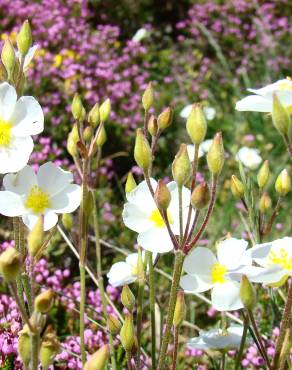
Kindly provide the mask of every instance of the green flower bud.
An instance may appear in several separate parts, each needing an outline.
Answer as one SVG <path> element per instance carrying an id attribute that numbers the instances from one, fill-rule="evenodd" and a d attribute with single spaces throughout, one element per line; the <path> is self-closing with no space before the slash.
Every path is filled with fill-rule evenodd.
<path id="1" fill-rule="evenodd" d="M 83 105 L 80 97 L 79 94 L 76 93 L 74 96 L 71 107 L 72 113 L 75 120 L 77 121 L 81 120 L 82 116 L 84 112 L 83 111 Z"/>
<path id="2" fill-rule="evenodd" d="M 111 107 L 111 103 L 109 98 L 107 98 L 101 105 L 99 109 L 100 119 L 100 121 L 104 123 L 105 122 L 107 121 L 110 115 Z"/>
<path id="3" fill-rule="evenodd" d="M 156 136 L 158 130 L 158 126 L 156 117 L 153 115 L 151 115 L 150 120 L 149 118 L 147 129 L 148 127 L 148 132 L 149 132 L 151 136 Z"/>
<path id="4" fill-rule="evenodd" d="M 13 72 L 15 66 L 16 58 L 14 49 L 9 39 L 6 39 L 3 46 L 1 54 L 1 58 L 3 65 L 4 65 L 8 75 L 9 80 L 12 76 Z"/>
<path id="5" fill-rule="evenodd" d="M 158 122 L 158 128 L 159 128 L 161 132 L 170 126 L 172 122 L 173 114 L 172 109 L 169 107 L 165 108 L 167 109 L 162 110 L 164 111 L 158 116 L 157 124 Z"/>
<path id="6" fill-rule="evenodd" d="M 207 156 L 207 161 L 210 172 L 214 175 L 219 175 L 223 167 L 224 163 L 224 149 L 223 145 L 222 134 L 218 132 L 215 136 L 213 141 L 209 149 Z"/>
<path id="7" fill-rule="evenodd" d="M 30 362 L 31 356 L 31 345 L 30 332 L 27 325 L 24 325 L 23 329 L 19 332 L 18 345 L 18 353 L 20 358 L 24 365 L 24 367 L 28 368 Z"/>
<path id="8" fill-rule="evenodd" d="M 175 308 L 173 320 L 173 326 L 175 327 L 179 327 L 182 323 L 185 317 L 186 313 L 186 309 L 184 297 L 184 292 L 179 290 L 176 303 Z"/>
<path id="9" fill-rule="evenodd" d="M 144 172 L 147 176 L 151 164 L 152 158 L 151 149 L 147 140 L 144 136 L 142 129 L 137 129 L 135 145 L 134 150 L 134 156 L 135 160 L 138 165 Z"/>
<path id="10" fill-rule="evenodd" d="M 265 214 L 271 207 L 272 203 L 271 199 L 267 193 L 263 193 L 260 199 L 259 204 L 259 209 L 261 213 Z"/>
<path id="11" fill-rule="evenodd" d="M 243 275 L 241 279 L 240 286 L 240 298 L 244 307 L 248 310 L 253 310 L 256 304 L 256 294 L 255 290 L 253 286 L 245 275 Z"/>
<path id="12" fill-rule="evenodd" d="M 116 317 L 112 315 L 108 315 L 107 322 L 107 326 L 110 333 L 115 336 L 116 335 L 120 332 L 122 325 L 120 321 Z"/>
<path id="13" fill-rule="evenodd" d="M 54 360 L 60 349 L 60 345 L 59 342 L 56 337 L 55 334 L 47 334 L 41 344 L 39 356 L 40 361 L 43 370 L 48 370 L 51 364 L 52 365 L 54 361 Z"/>
<path id="14" fill-rule="evenodd" d="M 79 135 L 78 128 L 77 124 L 74 124 L 73 126 L 70 134 L 72 135 L 72 139 L 76 142 L 78 142 L 80 140 Z"/>
<path id="15" fill-rule="evenodd" d="M 67 150 L 69 154 L 73 157 L 75 157 L 78 153 L 78 149 L 77 144 L 78 140 L 76 141 L 73 136 L 72 132 L 68 135 L 67 144 Z"/>
<path id="16" fill-rule="evenodd" d="M 171 194 L 167 186 L 163 181 L 164 180 L 159 180 L 158 183 L 157 187 L 155 191 L 154 198 L 157 205 L 159 209 L 164 210 L 166 211 L 169 206 L 171 199 Z"/>
<path id="17" fill-rule="evenodd" d="M 18 50 L 23 58 L 28 52 L 32 45 L 32 37 L 30 25 L 28 20 L 25 20 L 16 38 Z"/>
<path id="18" fill-rule="evenodd" d="M 99 105 L 97 102 L 90 111 L 88 115 L 88 121 L 93 128 L 96 128 L 100 122 L 100 116 Z"/>
<path id="19" fill-rule="evenodd" d="M 132 349 L 134 345 L 135 341 L 135 331 L 133 323 L 133 318 L 131 314 L 128 314 L 125 316 L 125 320 L 123 324 L 122 328 L 120 332 L 121 342 L 123 347 L 126 352 L 130 352 Z"/>
<path id="20" fill-rule="evenodd" d="M 210 199 L 210 191 L 208 185 L 204 180 L 203 182 L 195 187 L 192 193 L 191 198 L 191 203 L 193 208 L 196 209 L 202 209 L 206 207 L 209 203 Z"/>
<path id="21" fill-rule="evenodd" d="M 268 181 L 270 172 L 269 168 L 269 164 L 268 160 L 266 160 L 261 167 L 257 175 L 257 180 L 259 188 L 262 189 L 265 187 Z"/>
<path id="22" fill-rule="evenodd" d="M 47 290 L 39 294 L 35 299 L 34 306 L 36 311 L 44 314 L 49 312 L 51 309 L 53 305 L 54 301 L 54 292 L 50 289 Z"/>
<path id="23" fill-rule="evenodd" d="M 44 242 L 44 217 L 40 216 L 37 221 L 32 230 L 29 232 L 27 240 L 28 246 L 28 251 L 30 255 L 30 256 L 35 257 L 38 253 L 42 246 Z"/>
<path id="24" fill-rule="evenodd" d="M 124 285 L 122 290 L 121 297 L 121 301 L 125 308 L 131 313 L 135 305 L 135 297 L 128 285 Z"/>
<path id="25" fill-rule="evenodd" d="M 103 345 L 100 349 L 91 356 L 87 361 L 84 366 L 84 370 L 104 370 L 108 361 L 109 355 L 109 346 L 107 345 Z"/>
<path id="26" fill-rule="evenodd" d="M 272 119 L 273 123 L 276 128 L 280 133 L 281 134 L 285 136 L 288 134 L 288 130 L 291 122 L 290 116 L 287 110 L 282 104 L 276 94 L 275 92 L 273 96 Z"/>
<path id="27" fill-rule="evenodd" d="M 185 144 L 181 144 L 179 151 L 178 151 L 172 164 L 172 172 L 174 181 L 176 182 L 179 187 L 182 187 L 189 179 L 191 175 L 191 162 L 190 162 L 187 150 L 187 146 Z"/>
<path id="28" fill-rule="evenodd" d="M 96 140 L 96 144 L 101 148 L 105 143 L 107 139 L 106 131 L 103 124 L 100 126 L 100 130 Z"/>
<path id="29" fill-rule="evenodd" d="M 128 174 L 126 183 L 125 188 L 125 192 L 128 193 L 129 193 L 135 189 L 137 185 L 132 173 L 130 171 Z"/>
<path id="30" fill-rule="evenodd" d="M 193 143 L 194 144 L 198 145 L 202 143 L 205 137 L 207 129 L 207 122 L 200 104 L 194 104 L 190 113 L 189 117 L 187 118 L 186 127 L 188 134 L 190 137 Z"/>
<path id="31" fill-rule="evenodd" d="M 7 282 L 11 282 L 15 280 L 18 274 L 19 274 L 22 267 L 22 258 L 20 254 L 15 248 L 9 247 L 0 255 L 0 273 L 6 281 Z"/>
<path id="32" fill-rule="evenodd" d="M 234 175 L 232 175 L 231 178 L 231 191 L 234 197 L 236 198 L 240 198 L 240 199 L 244 197 L 245 189 L 243 183 Z"/>
<path id="33" fill-rule="evenodd" d="M 83 136 L 84 140 L 88 142 L 92 139 L 93 135 L 93 130 L 91 126 L 87 126 L 84 130 L 83 132 Z"/>
<path id="34" fill-rule="evenodd" d="M 291 180 L 289 175 L 286 169 L 284 169 L 279 175 L 276 180 L 275 187 L 275 189 L 278 195 L 281 196 L 285 196 L 291 189 Z"/>
<path id="35" fill-rule="evenodd" d="M 152 82 L 150 82 L 147 86 L 147 87 L 142 96 L 142 104 L 145 111 L 149 111 L 149 109 L 153 106 L 154 100 L 154 94 Z"/>
<path id="36" fill-rule="evenodd" d="M 65 229 L 67 230 L 71 230 L 73 226 L 73 218 L 72 214 L 66 213 L 62 215 L 62 223 Z"/>

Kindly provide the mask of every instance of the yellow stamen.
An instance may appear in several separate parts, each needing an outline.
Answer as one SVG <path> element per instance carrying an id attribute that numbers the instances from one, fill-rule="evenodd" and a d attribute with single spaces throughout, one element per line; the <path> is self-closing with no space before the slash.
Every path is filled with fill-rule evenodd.
<path id="1" fill-rule="evenodd" d="M 26 199 L 25 203 L 25 207 L 30 209 L 35 213 L 43 213 L 50 205 L 49 194 L 37 186 L 33 186 L 35 187 L 32 187 L 29 194 Z"/>
<path id="2" fill-rule="evenodd" d="M 151 213 L 149 220 L 153 222 L 157 228 L 161 228 L 165 227 L 165 224 L 163 219 L 161 215 L 159 210 L 157 209 Z M 169 212 L 167 212 L 167 214 L 168 220 L 170 224 L 173 224 L 173 220 Z"/>
<path id="3" fill-rule="evenodd" d="M 211 281 L 213 284 L 217 283 L 221 284 L 225 282 L 226 281 L 225 276 L 225 272 L 226 274 L 227 270 L 225 266 L 219 263 L 214 263 L 211 269 Z"/>
<path id="4" fill-rule="evenodd" d="M 12 127 L 10 123 L 0 120 L 0 147 L 7 147 L 10 145 L 12 136 L 11 131 L 11 129 Z"/>
<path id="5" fill-rule="evenodd" d="M 292 256 L 288 254 L 288 252 L 283 248 L 282 247 L 278 253 L 277 253 L 273 251 L 270 251 L 268 258 L 271 264 L 278 265 L 282 267 L 284 269 L 289 271 L 292 270 Z"/>

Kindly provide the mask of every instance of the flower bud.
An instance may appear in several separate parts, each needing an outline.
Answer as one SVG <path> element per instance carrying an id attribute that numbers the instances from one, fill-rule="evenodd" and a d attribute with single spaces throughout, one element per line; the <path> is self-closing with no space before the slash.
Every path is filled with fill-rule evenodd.
<path id="1" fill-rule="evenodd" d="M 202 108 L 200 104 L 194 104 L 190 113 L 190 114 L 187 119 L 186 126 L 187 131 L 193 143 L 194 144 L 198 145 L 202 143 L 205 137 L 207 129 L 207 122 L 204 115 Z"/>
<path id="2" fill-rule="evenodd" d="M 96 143 L 100 149 L 103 146 L 107 139 L 106 131 L 103 124 L 102 125 L 101 127 L 100 125 L 100 130 L 96 140 Z"/>
<path id="3" fill-rule="evenodd" d="M 291 121 L 290 116 L 287 110 L 282 104 L 275 92 L 273 96 L 272 119 L 273 123 L 276 128 L 280 133 L 281 134 L 286 136 L 288 133 L 289 128 L 290 124 Z"/>
<path id="4" fill-rule="evenodd" d="M 9 39 L 6 39 L 3 46 L 1 54 L 1 58 L 3 65 L 4 65 L 8 75 L 9 80 L 12 76 L 16 60 L 15 52 L 13 47 Z"/>
<path id="5" fill-rule="evenodd" d="M 20 254 L 15 248 L 9 247 L 0 255 L 0 273 L 4 278 L 7 282 L 11 282 L 15 280 L 21 269 L 22 265 L 22 258 Z"/>
<path id="6" fill-rule="evenodd" d="M 234 175 L 232 175 L 231 178 L 231 191 L 234 197 L 236 198 L 240 198 L 240 199 L 244 197 L 245 189 L 245 188 L 242 182 Z"/>
<path id="7" fill-rule="evenodd" d="M 189 179 L 191 175 L 191 162 L 190 162 L 187 150 L 187 146 L 185 144 L 181 144 L 179 151 L 178 151 L 172 164 L 172 172 L 174 181 L 176 182 L 179 187 L 182 187 Z"/>
<path id="8" fill-rule="evenodd" d="M 68 135 L 67 144 L 67 150 L 69 154 L 73 157 L 75 157 L 77 155 L 78 151 L 77 142 L 74 138 L 71 131 L 71 133 Z"/>
<path id="9" fill-rule="evenodd" d="M 136 139 L 135 143 L 134 152 L 134 156 L 135 160 L 138 165 L 144 172 L 147 176 L 150 167 L 152 158 L 151 149 L 148 142 L 143 133 L 142 129 L 137 129 Z"/>
<path id="10" fill-rule="evenodd" d="M 47 290 L 39 294 L 35 299 L 34 305 L 37 312 L 44 313 L 44 314 L 49 312 L 51 309 L 53 305 L 54 301 L 54 292 L 50 289 Z"/>
<path id="11" fill-rule="evenodd" d="M 24 325 L 23 329 L 19 332 L 19 335 L 17 347 L 18 354 L 25 367 L 28 368 L 30 362 L 31 356 L 31 345 L 30 332 L 27 325 Z"/>
<path id="12" fill-rule="evenodd" d="M 38 253 L 42 246 L 44 241 L 44 217 L 40 216 L 37 221 L 32 230 L 29 232 L 27 240 L 28 246 L 28 251 L 30 255 L 30 256 L 35 257 Z"/>
<path id="13" fill-rule="evenodd" d="M 116 317 L 112 315 L 108 315 L 107 322 L 107 326 L 110 333 L 115 336 L 116 335 L 120 332 L 122 325 L 120 321 Z"/>
<path id="14" fill-rule="evenodd" d="M 265 187 L 268 181 L 270 172 L 269 169 L 269 164 L 268 160 L 266 160 L 261 167 L 257 175 L 257 180 L 259 188 L 262 189 Z"/>
<path id="15" fill-rule="evenodd" d="M 157 187 L 155 191 L 154 198 L 158 208 L 166 211 L 169 206 L 171 199 L 171 194 L 167 186 L 163 181 L 164 180 L 159 180 L 158 183 Z"/>
<path id="16" fill-rule="evenodd" d="M 149 132 L 151 136 L 156 136 L 158 130 L 158 126 L 156 117 L 153 115 L 151 115 L 150 120 L 149 118 L 147 129 L 148 127 L 148 132 Z"/>
<path id="17" fill-rule="evenodd" d="M 81 120 L 83 113 L 83 105 L 80 97 L 79 94 L 76 93 L 74 96 L 71 107 L 72 113 L 75 120 L 77 121 Z"/>
<path id="18" fill-rule="evenodd" d="M 135 305 L 135 297 L 128 285 L 124 285 L 122 290 L 121 297 L 121 301 L 125 308 L 131 313 Z"/>
<path id="19" fill-rule="evenodd" d="M 259 204 L 259 209 L 261 213 L 265 214 L 271 207 L 272 203 L 271 199 L 267 193 L 263 193 L 260 199 Z"/>
<path id="20" fill-rule="evenodd" d="M 275 189 L 278 195 L 281 196 L 285 196 L 291 189 L 291 180 L 289 175 L 286 169 L 284 169 L 279 175 L 276 180 L 275 187 Z"/>
<path id="21" fill-rule="evenodd" d="M 101 105 L 99 109 L 100 121 L 104 123 L 105 122 L 107 121 L 110 115 L 111 107 L 111 103 L 109 98 L 107 98 Z"/>
<path id="22" fill-rule="evenodd" d="M 184 292 L 179 290 L 176 303 L 175 308 L 173 320 L 173 326 L 175 327 L 179 327 L 182 323 L 185 317 L 186 311 L 186 309 L 184 297 Z"/>
<path id="23" fill-rule="evenodd" d="M 121 342 L 123 347 L 126 352 L 130 352 L 132 349 L 134 345 L 135 341 L 135 331 L 133 323 L 133 318 L 131 314 L 126 314 L 124 323 L 120 332 Z"/>
<path id="24" fill-rule="evenodd" d="M 41 344 L 39 356 L 40 361 L 43 370 L 48 370 L 51 364 L 52 365 L 54 361 L 54 360 L 60 349 L 60 345 L 55 335 L 53 334 L 48 334 L 44 339 Z"/>
<path id="25" fill-rule="evenodd" d="M 103 345 L 100 349 L 93 354 L 87 361 L 84 366 L 84 370 L 104 370 L 108 361 L 109 355 L 109 346 L 107 345 Z"/>
<path id="26" fill-rule="evenodd" d="M 71 230 L 73 226 L 73 218 L 72 214 L 68 213 L 64 213 L 62 216 L 62 223 L 65 229 L 67 230 Z"/>
<path id="27" fill-rule="evenodd" d="M 215 136 L 213 141 L 209 149 L 207 156 L 207 161 L 210 172 L 214 175 L 219 175 L 223 167 L 224 163 L 224 149 L 223 145 L 222 134 L 218 132 Z"/>
<path id="28" fill-rule="evenodd" d="M 241 279 L 240 286 L 240 298 L 244 307 L 248 310 L 253 310 L 256 304 L 256 294 L 255 290 L 253 286 L 248 279 L 247 276 L 243 275 Z"/>
<path id="29" fill-rule="evenodd" d="M 133 176 L 132 172 L 129 172 L 127 178 L 126 184 L 125 187 L 125 191 L 126 193 L 130 193 L 132 191 L 136 188 L 137 184 Z"/>
<path id="30" fill-rule="evenodd" d="M 83 136 L 84 140 L 88 142 L 92 139 L 93 135 L 93 130 L 91 126 L 87 126 L 84 130 L 83 132 Z"/>
<path id="31" fill-rule="evenodd" d="M 32 45 L 32 37 L 30 25 L 28 20 L 25 20 L 16 38 L 18 50 L 20 53 L 23 58 L 28 52 Z"/>
<path id="32" fill-rule="evenodd" d="M 90 111 L 88 115 L 88 121 L 93 128 L 96 128 L 100 122 L 100 114 L 99 105 L 97 102 Z"/>
<path id="33" fill-rule="evenodd" d="M 154 100 L 154 95 L 153 86 L 151 82 L 147 85 L 147 87 L 142 96 L 142 104 L 145 111 L 149 111 L 149 109 L 153 106 Z"/>
<path id="34" fill-rule="evenodd" d="M 72 139 L 76 142 L 78 142 L 80 140 L 79 135 L 78 127 L 76 123 L 75 123 L 72 128 L 71 132 L 69 133 L 72 135 Z"/>
<path id="35" fill-rule="evenodd" d="M 191 203 L 193 208 L 196 209 L 202 209 L 206 207 L 209 203 L 210 199 L 210 191 L 208 185 L 204 180 L 203 182 L 195 187 L 192 193 L 191 198 Z"/>
<path id="36" fill-rule="evenodd" d="M 158 122 L 158 128 L 159 128 L 161 132 L 171 125 L 172 121 L 173 115 L 172 109 L 169 107 L 168 107 L 162 111 L 162 112 L 158 117 L 157 124 Z"/>

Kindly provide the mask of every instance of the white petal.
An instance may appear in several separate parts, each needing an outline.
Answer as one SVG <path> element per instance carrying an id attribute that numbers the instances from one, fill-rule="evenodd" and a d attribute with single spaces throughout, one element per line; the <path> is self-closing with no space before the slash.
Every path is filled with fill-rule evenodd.
<path id="1" fill-rule="evenodd" d="M 190 115 L 193 105 L 194 104 L 190 104 L 186 106 L 180 111 L 179 115 L 183 118 L 188 118 L 189 114 Z"/>
<path id="2" fill-rule="evenodd" d="M 247 251 L 249 252 L 247 252 L 255 262 L 261 266 L 266 267 L 270 266 L 269 265 L 269 254 L 273 246 L 273 242 L 268 242 L 270 243 L 265 243 L 257 245 L 256 245 Z"/>
<path id="3" fill-rule="evenodd" d="M 198 276 L 194 276 L 190 275 L 186 275 L 182 276 L 180 280 L 180 285 L 183 290 L 187 293 L 199 293 L 204 292 L 212 288 L 212 284 L 200 279 Z"/>
<path id="4" fill-rule="evenodd" d="M 236 103 L 235 109 L 239 111 L 246 111 L 265 112 L 271 112 L 272 110 L 272 99 L 265 98 L 261 96 L 255 95 L 251 95 L 244 98 Z"/>
<path id="5" fill-rule="evenodd" d="M 287 275 L 287 271 L 286 271 L 280 266 L 274 266 L 270 268 L 264 269 L 259 273 L 255 275 L 250 278 L 251 281 L 256 283 L 273 284 L 278 282 L 284 277 Z"/>
<path id="6" fill-rule="evenodd" d="M 193 337 L 195 338 L 191 338 L 187 343 L 187 347 L 196 349 L 207 350 L 211 348 L 204 342 L 204 341 L 201 337 Z"/>
<path id="7" fill-rule="evenodd" d="M 184 263 L 183 268 L 187 273 L 199 277 L 205 281 L 210 283 L 210 273 L 213 266 L 218 261 L 214 255 L 208 248 L 202 247 L 196 247 L 185 259 Z"/>
<path id="8" fill-rule="evenodd" d="M 0 147 L 0 173 L 5 174 L 3 173 L 8 173 L 17 172 L 20 170 L 28 163 L 30 155 L 33 149 L 33 142 L 32 137 L 29 136 L 25 137 L 13 137 L 10 145 L 8 148 Z"/>
<path id="9" fill-rule="evenodd" d="M 21 170 L 15 174 L 8 174 L 4 176 L 3 183 L 5 190 L 6 190 L 22 195 L 28 194 L 30 190 L 33 186 L 37 185 L 37 179 L 35 173 L 32 168 L 32 167 L 27 165 Z"/>
<path id="10" fill-rule="evenodd" d="M 137 279 L 137 275 L 133 275 L 133 271 L 130 265 L 125 262 L 118 262 L 114 264 L 113 264 L 110 270 L 107 275 L 107 276 L 109 280 L 109 284 L 115 287 L 121 286 L 129 284 L 133 282 Z"/>
<path id="11" fill-rule="evenodd" d="M 239 292 L 240 287 L 239 283 L 231 281 L 227 281 L 222 284 L 215 284 L 212 290 L 211 296 L 212 304 L 215 309 L 219 311 L 228 311 L 235 310 L 239 309 L 243 307 L 242 303 L 240 299 Z"/>
<path id="12" fill-rule="evenodd" d="M 28 68 L 38 48 L 38 47 L 37 43 L 36 45 L 32 46 L 29 50 L 25 57 L 24 62 L 23 70 L 26 71 L 27 71 Z"/>
<path id="13" fill-rule="evenodd" d="M 0 84 L 0 119 L 4 121 L 9 122 L 11 116 L 14 110 L 15 105 L 17 100 L 17 96 L 15 88 L 6 82 Z"/>
<path id="14" fill-rule="evenodd" d="M 191 145 L 187 145 L 187 150 L 190 161 L 193 162 L 195 154 L 195 150 L 194 145 L 190 144 Z M 201 145 L 199 147 L 198 154 L 198 158 L 201 158 L 203 155 L 204 157 L 205 151 L 202 150 Z"/>
<path id="15" fill-rule="evenodd" d="M 22 199 L 22 197 L 16 194 L 9 191 L 0 191 L 0 214 L 11 217 L 23 215 L 25 211 Z"/>
<path id="16" fill-rule="evenodd" d="M 212 329 L 208 331 L 204 331 L 200 333 L 200 335 L 205 343 L 207 344 L 209 348 L 216 349 L 233 348 L 237 348 L 240 346 L 242 334 L 243 332 L 243 327 L 237 326 L 239 327 L 231 327 L 227 328 L 227 335 L 223 333 L 221 329 Z"/>
<path id="17" fill-rule="evenodd" d="M 244 265 L 246 266 L 241 266 L 237 269 L 232 271 L 233 272 L 227 272 L 225 276 L 229 279 L 231 280 L 240 281 L 242 276 L 242 275 L 246 275 L 250 281 L 255 281 L 253 277 L 257 278 L 257 276 L 265 271 L 266 270 L 261 267 L 253 266 L 252 265 L 248 266 Z"/>
<path id="18" fill-rule="evenodd" d="M 123 210 L 122 217 L 125 225 L 130 229 L 136 232 L 143 232 L 153 227 L 153 223 L 150 220 L 150 215 L 142 210 L 141 208 L 136 206 L 136 204 L 128 203 L 126 203 Z"/>
<path id="19" fill-rule="evenodd" d="M 134 268 L 135 267 L 137 266 L 138 258 L 138 253 L 133 253 L 129 254 L 126 258 L 126 263 Z M 142 254 L 142 258 L 143 260 L 143 256 Z M 142 253 L 143 254 L 144 250 Z M 145 257 L 145 252 L 144 255 Z"/>
<path id="20" fill-rule="evenodd" d="M 69 213 L 73 212 L 79 207 L 81 200 L 81 187 L 78 185 L 72 184 L 68 184 L 63 190 L 52 197 L 50 199 L 50 209 L 51 209 L 57 213 Z"/>
<path id="21" fill-rule="evenodd" d="M 217 251 L 217 255 L 219 263 L 223 264 L 228 270 L 232 270 L 237 268 L 241 265 L 246 264 L 251 264 L 252 260 L 246 256 L 245 252 L 248 245 L 248 242 L 242 239 L 229 238 L 222 241 L 218 244 Z"/>
<path id="22" fill-rule="evenodd" d="M 166 229 L 166 228 L 152 228 L 148 230 L 139 234 L 137 240 L 138 244 L 144 249 L 155 253 L 165 253 L 170 251 L 173 249 L 173 245 L 171 240 Z"/>
<path id="23" fill-rule="evenodd" d="M 37 175 L 38 181 L 39 186 L 44 190 L 48 192 L 52 196 L 53 196 L 60 192 L 70 184 L 73 180 L 73 176 L 71 172 L 65 171 L 51 162 L 47 162 L 39 168 Z"/>
<path id="24" fill-rule="evenodd" d="M 156 206 L 152 196 L 148 188 L 146 181 L 142 181 L 132 192 L 126 194 L 127 199 L 130 203 L 134 204 L 142 210 L 146 212 L 151 213 L 152 210 L 156 209 Z M 153 190 L 155 191 L 157 186 L 157 182 L 152 178 L 150 180 Z"/>
<path id="25" fill-rule="evenodd" d="M 44 215 L 44 231 L 46 231 L 52 228 L 57 224 L 58 220 L 58 216 L 53 212 L 49 210 L 47 210 Z M 26 226 L 31 230 L 35 225 L 40 215 L 34 214 L 24 214 L 22 218 L 23 221 Z"/>

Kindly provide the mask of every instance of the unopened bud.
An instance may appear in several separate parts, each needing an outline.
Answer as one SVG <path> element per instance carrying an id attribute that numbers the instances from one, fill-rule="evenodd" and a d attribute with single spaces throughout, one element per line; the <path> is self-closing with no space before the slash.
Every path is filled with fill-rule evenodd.
<path id="1" fill-rule="evenodd" d="M 128 285 L 125 285 L 122 290 L 121 297 L 121 301 L 125 308 L 131 313 L 135 305 L 135 297 Z"/>
<path id="2" fill-rule="evenodd" d="M 107 322 L 107 326 L 110 333 L 115 336 L 116 335 L 120 332 L 122 325 L 118 318 L 112 315 L 108 315 Z"/>
<path id="3" fill-rule="evenodd" d="M 202 108 L 200 104 L 194 104 L 190 113 L 190 114 L 187 119 L 186 126 L 187 131 L 193 143 L 194 144 L 198 145 L 202 143 L 205 137 L 207 129 L 207 122 L 204 115 Z"/>
<path id="4" fill-rule="evenodd" d="M 104 126 L 103 123 L 100 127 L 100 129 L 96 140 L 96 144 L 101 148 L 105 143 L 107 139 L 106 131 Z"/>
<path id="5" fill-rule="evenodd" d="M 104 370 L 106 367 L 109 357 L 109 346 L 107 345 L 103 345 L 100 349 L 93 354 L 87 361 L 84 366 L 84 370 Z"/>
<path id="6" fill-rule="evenodd" d="M 9 247 L 0 255 L 0 273 L 4 278 L 7 282 L 11 282 L 15 280 L 20 271 L 22 267 L 22 258 L 20 254 L 15 248 Z"/>
<path id="7" fill-rule="evenodd" d="M 0 81 L 4 81 L 7 80 L 7 73 L 6 69 L 1 60 L 0 61 Z"/>
<path id="8" fill-rule="evenodd" d="M 172 172 L 174 181 L 176 182 L 179 187 L 182 187 L 189 179 L 191 175 L 191 163 L 188 154 L 187 150 L 187 146 L 185 144 L 181 144 L 179 151 L 178 151 L 172 164 Z"/>
<path id="9" fill-rule="evenodd" d="M 287 170 L 285 168 L 279 175 L 276 180 L 275 187 L 275 189 L 278 195 L 281 196 L 285 196 L 291 189 L 291 180 Z"/>
<path id="10" fill-rule="evenodd" d="M 32 45 L 32 37 L 30 25 L 28 20 L 25 20 L 16 38 L 18 50 L 23 58 L 28 52 Z"/>
<path id="11" fill-rule="evenodd" d="M 262 189 L 265 187 L 268 181 L 269 177 L 269 172 L 270 174 L 269 168 L 269 164 L 268 160 L 266 160 L 261 167 L 257 175 L 257 180 L 259 188 Z"/>
<path id="12" fill-rule="evenodd" d="M 231 178 L 231 191 L 234 197 L 239 198 L 241 198 L 240 199 L 244 197 L 245 189 L 245 188 L 242 182 L 234 175 L 232 175 Z"/>
<path id="13" fill-rule="evenodd" d="M 92 139 L 93 135 L 93 130 L 91 126 L 87 126 L 84 130 L 83 132 L 83 136 L 84 140 L 88 142 Z"/>
<path id="14" fill-rule="evenodd" d="M 51 364 L 52 365 L 54 361 L 54 360 L 60 349 L 60 345 L 59 342 L 54 334 L 50 334 L 46 336 L 45 337 L 43 341 L 42 340 L 39 356 L 40 361 L 43 370 L 48 370 Z"/>
<path id="15" fill-rule="evenodd" d="M 207 155 L 207 161 L 210 172 L 214 175 L 219 175 L 223 167 L 224 163 L 224 149 L 223 145 L 222 134 L 221 133 L 217 133 L 214 138 Z"/>
<path id="16" fill-rule="evenodd" d="M 182 323 L 185 317 L 186 311 L 186 309 L 184 297 L 184 292 L 179 290 L 176 303 L 175 308 L 173 320 L 173 326 L 175 327 L 179 327 Z"/>
<path id="17" fill-rule="evenodd" d="M 162 112 L 158 117 L 158 127 L 160 130 L 160 131 L 164 130 L 170 126 L 172 122 L 173 114 L 172 109 L 169 107 L 168 107 L 162 111 Z"/>
<path id="18" fill-rule="evenodd" d="M 263 193 L 260 199 L 259 204 L 259 208 L 260 212 L 264 214 L 265 213 L 271 208 L 272 203 L 271 199 L 267 193 Z"/>
<path id="19" fill-rule="evenodd" d="M 192 193 L 191 198 L 191 203 L 193 208 L 196 209 L 202 209 L 206 207 L 209 203 L 210 199 L 210 191 L 208 185 L 204 180 L 203 182 L 195 187 Z"/>
<path id="20" fill-rule="evenodd" d="M 53 305 L 54 301 L 54 292 L 50 289 L 47 290 L 39 294 L 35 299 L 34 305 L 37 312 L 46 313 L 48 313 L 51 309 Z"/>
<path id="21" fill-rule="evenodd" d="M 137 184 L 133 176 L 132 172 L 129 172 L 127 178 L 127 180 L 125 186 L 125 191 L 126 193 L 130 193 L 132 191 L 136 188 Z"/>
<path id="22" fill-rule="evenodd" d="M 122 345 L 126 352 L 130 352 L 132 349 L 134 345 L 135 341 L 135 331 L 133 323 L 133 318 L 131 314 L 127 314 L 125 317 L 125 320 L 123 324 L 122 328 L 120 332 L 121 341 Z"/>
<path id="23" fill-rule="evenodd" d="M 109 98 L 107 98 L 101 105 L 99 109 L 100 121 L 104 123 L 105 122 L 107 121 L 110 115 L 111 107 L 111 103 Z"/>
<path id="24" fill-rule="evenodd" d="M 24 325 L 23 329 L 19 332 L 19 336 L 18 340 L 17 349 L 19 356 L 24 365 L 25 368 L 28 368 L 30 362 L 31 356 L 31 345 L 30 332 L 27 325 Z"/>
<path id="25" fill-rule="evenodd" d="M 156 136 L 158 129 L 157 118 L 153 115 L 152 115 L 149 120 L 148 123 L 148 127 L 147 125 L 148 131 L 149 132 L 151 136 Z"/>
<path id="26" fill-rule="evenodd" d="M 73 226 L 73 218 L 72 214 L 68 213 L 64 213 L 62 216 L 62 223 L 65 229 L 67 230 L 71 230 Z"/>
<path id="27" fill-rule="evenodd" d="M 135 160 L 138 165 L 144 172 L 144 173 L 148 175 L 148 173 L 151 163 L 152 158 L 151 149 L 147 140 L 144 135 L 142 130 L 141 129 L 137 129 L 136 139 L 135 143 L 134 152 L 134 156 Z"/>
<path id="28" fill-rule="evenodd" d="M 68 135 L 67 144 L 67 150 L 69 154 L 73 157 L 75 157 L 78 153 L 77 141 L 74 138 L 71 131 L 71 133 Z"/>
<path id="29" fill-rule="evenodd" d="M 276 94 L 275 92 L 273 96 L 272 119 L 273 123 L 276 128 L 280 133 L 281 134 L 286 136 L 288 133 L 289 128 L 291 121 L 290 116 L 287 110 L 283 105 Z"/>
<path id="30" fill-rule="evenodd" d="M 147 85 L 147 87 L 143 94 L 142 99 L 142 104 L 145 111 L 149 111 L 149 109 L 153 106 L 154 100 L 154 95 L 153 86 L 151 82 Z"/>
<path id="31" fill-rule="evenodd" d="M 100 122 L 100 116 L 99 105 L 97 102 L 90 111 L 88 115 L 88 120 L 90 124 L 93 128 L 96 128 Z"/>
<path id="32" fill-rule="evenodd" d="M 167 186 L 163 181 L 164 180 L 159 180 L 158 183 L 157 187 L 155 191 L 154 198 L 158 208 L 166 211 L 169 206 L 171 199 L 171 194 Z"/>
<path id="33" fill-rule="evenodd" d="M 240 298 L 244 307 L 248 310 L 253 310 L 256 304 L 256 294 L 255 290 L 253 286 L 248 279 L 247 276 L 243 275 L 241 279 L 240 286 Z"/>
<path id="34" fill-rule="evenodd" d="M 16 58 L 14 49 L 9 39 L 6 39 L 3 46 L 1 54 L 1 58 L 3 65 L 4 65 L 8 75 L 8 78 L 11 78 L 14 69 Z"/>
<path id="35" fill-rule="evenodd" d="M 80 97 L 79 94 L 76 93 L 74 96 L 71 107 L 72 113 L 74 118 L 78 121 L 82 119 L 83 111 L 83 105 Z"/>
<path id="36" fill-rule="evenodd" d="M 29 232 L 27 240 L 28 246 L 28 251 L 30 255 L 30 256 L 35 257 L 38 253 L 42 246 L 44 242 L 44 217 L 40 216 L 31 231 Z"/>

